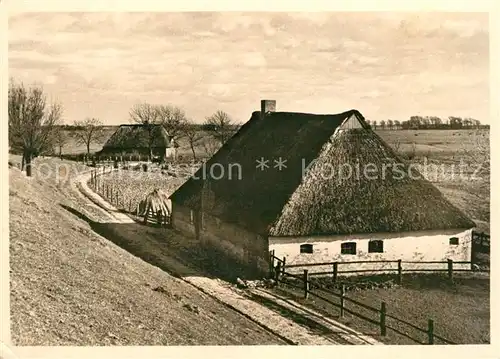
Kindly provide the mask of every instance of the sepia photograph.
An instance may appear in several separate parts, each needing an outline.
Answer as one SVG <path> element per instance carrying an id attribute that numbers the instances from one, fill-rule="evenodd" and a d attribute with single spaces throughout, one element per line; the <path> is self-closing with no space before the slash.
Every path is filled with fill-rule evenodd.
<path id="1" fill-rule="evenodd" d="M 8 141 L 8 231 L 10 338 L 12 346 L 204 346 L 487 345 L 492 344 L 490 316 L 490 124 L 490 20 L 488 12 L 348 11 L 207 11 L 131 12 L 111 10 L 86 12 L 17 12 L 8 15 L 8 69 L 5 88 Z"/>

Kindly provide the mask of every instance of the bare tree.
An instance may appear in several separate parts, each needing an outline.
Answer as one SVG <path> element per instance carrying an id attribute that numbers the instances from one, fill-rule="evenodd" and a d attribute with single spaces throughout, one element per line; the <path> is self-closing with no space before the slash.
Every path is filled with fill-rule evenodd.
<path id="1" fill-rule="evenodd" d="M 196 155 L 195 148 L 200 142 L 203 138 L 203 135 L 199 128 L 191 121 L 187 120 L 185 124 L 183 130 L 183 134 L 186 138 L 188 142 L 193 155 L 193 160 L 196 161 Z"/>
<path id="2" fill-rule="evenodd" d="M 162 124 L 168 133 L 170 137 L 174 139 L 174 141 L 177 140 L 184 135 L 184 131 L 187 127 L 187 119 L 185 114 L 183 110 L 177 107 L 170 105 L 156 105 L 157 119 L 158 123 Z"/>
<path id="3" fill-rule="evenodd" d="M 65 146 L 69 139 L 69 136 L 62 126 L 57 126 L 54 131 L 54 143 L 58 148 L 58 154 L 61 159 L 62 157 L 62 150 L 64 146 Z"/>
<path id="4" fill-rule="evenodd" d="M 205 152 L 208 157 L 212 157 L 220 148 L 222 144 L 218 140 L 211 136 L 205 136 L 205 137 L 202 143 Z"/>
<path id="5" fill-rule="evenodd" d="M 62 116 L 62 108 L 60 104 L 55 103 L 47 106 L 46 99 L 42 87 L 34 86 L 26 89 L 22 83 L 17 84 L 11 79 L 9 84 L 8 97 L 8 136 L 10 148 L 14 150 L 22 153 L 22 171 L 26 163 L 26 175 L 31 177 L 32 173 L 31 164 L 33 159 L 40 155 L 51 151 L 53 147 L 54 134 L 53 133 L 55 125 L 59 122 Z"/>
<path id="6" fill-rule="evenodd" d="M 142 104 L 137 104 L 133 106 L 129 113 L 130 118 L 132 122 L 135 122 L 139 124 L 144 124 L 148 123 L 152 124 L 157 123 L 158 119 L 158 113 L 157 106 L 147 103 L 140 103 Z"/>
<path id="7" fill-rule="evenodd" d="M 222 145 L 236 132 L 236 127 L 233 121 L 228 114 L 219 110 L 207 118 L 206 117 L 205 126 L 208 130 L 212 132 L 213 137 Z"/>
<path id="8" fill-rule="evenodd" d="M 92 143 L 97 143 L 103 139 L 104 135 L 104 131 L 102 126 L 102 122 L 96 118 L 87 118 L 82 121 L 75 121 L 74 124 L 77 128 L 73 135 L 76 140 L 77 144 L 82 144 L 86 146 L 87 154 L 90 154 L 90 147 Z"/>
<path id="9" fill-rule="evenodd" d="M 148 133 L 148 155 L 150 161 L 152 158 L 152 146 L 154 138 L 154 127 L 159 121 L 159 115 L 158 106 L 147 103 L 141 103 L 133 106 L 129 113 L 130 119 L 133 122 L 144 125 Z"/>

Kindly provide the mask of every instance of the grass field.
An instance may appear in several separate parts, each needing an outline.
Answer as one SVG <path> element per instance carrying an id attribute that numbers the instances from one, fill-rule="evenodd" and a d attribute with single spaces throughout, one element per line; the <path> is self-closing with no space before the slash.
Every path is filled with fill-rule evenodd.
<path id="1" fill-rule="evenodd" d="M 489 278 L 468 277 L 455 278 L 454 283 L 450 283 L 445 278 L 434 275 L 407 276 L 403 277 L 403 285 L 385 289 L 381 288 L 347 292 L 347 297 L 378 309 L 381 307 L 381 302 L 386 302 L 387 314 L 406 321 L 423 329 L 427 329 L 429 319 L 434 320 L 434 333 L 457 344 L 484 344 L 490 342 L 490 283 Z M 303 299 L 303 291 L 290 286 L 280 286 L 276 291 L 281 294 L 291 295 L 298 301 L 333 317 L 364 333 L 371 335 L 377 339 L 389 344 L 410 344 L 427 343 L 427 334 L 390 318 L 386 319 L 386 325 L 406 334 L 402 335 L 388 328 L 386 337 L 380 336 L 379 327 L 346 312 L 344 318 L 340 318 L 338 308 L 312 295 L 307 299 Z M 364 308 L 345 300 L 346 308 L 379 322 L 379 313 Z M 326 292 L 312 289 L 335 303 L 339 303 L 339 298 Z M 445 344 L 436 338 L 435 344 Z M 302 283 L 295 282 L 299 287 Z M 320 285 L 325 285 L 325 279 Z"/>

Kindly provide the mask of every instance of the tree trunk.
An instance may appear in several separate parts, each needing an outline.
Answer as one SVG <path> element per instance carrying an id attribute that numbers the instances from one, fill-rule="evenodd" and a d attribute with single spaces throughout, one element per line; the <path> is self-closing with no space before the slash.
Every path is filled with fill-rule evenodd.
<path id="1" fill-rule="evenodd" d="M 59 146 L 59 156 L 62 161 L 62 146 Z"/>
<path id="2" fill-rule="evenodd" d="M 88 142 L 87 145 L 87 154 L 90 154 L 90 142 Z"/>
<path id="3" fill-rule="evenodd" d="M 30 153 L 28 153 L 26 157 L 26 175 L 29 177 L 33 176 L 32 175 L 32 164 L 31 166 L 32 157 Z"/>
<path id="4" fill-rule="evenodd" d="M 21 171 L 24 171 L 25 165 L 25 160 L 26 156 L 24 150 L 23 152 L 21 166 Z"/>
<path id="5" fill-rule="evenodd" d="M 193 143 L 190 143 L 190 145 L 193 155 L 193 161 L 196 161 L 196 156 L 194 147 Z"/>

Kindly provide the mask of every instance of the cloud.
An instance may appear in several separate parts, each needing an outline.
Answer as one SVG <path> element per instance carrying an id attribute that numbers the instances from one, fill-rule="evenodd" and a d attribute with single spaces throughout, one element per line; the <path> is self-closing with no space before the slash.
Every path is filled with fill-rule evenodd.
<path id="1" fill-rule="evenodd" d="M 131 103 L 145 101 L 174 102 L 186 107 L 186 112 L 195 118 L 202 118 L 222 106 L 236 118 L 247 119 L 249 109 L 257 109 L 260 97 L 273 96 L 281 104 L 312 112 L 334 112 L 346 110 L 342 106 L 357 107 L 369 117 L 394 117 L 390 113 L 406 116 L 427 107 L 444 112 L 478 111 L 483 117 L 487 116 L 488 106 L 482 100 L 476 109 L 469 99 L 488 98 L 488 16 L 483 14 L 417 13 L 201 13 L 41 13 L 21 14 L 9 19 L 9 67 L 12 76 L 46 84 L 47 90 L 68 105 L 68 117 L 84 116 L 90 102 L 95 102 L 92 113 L 113 121 L 124 121 Z"/>

